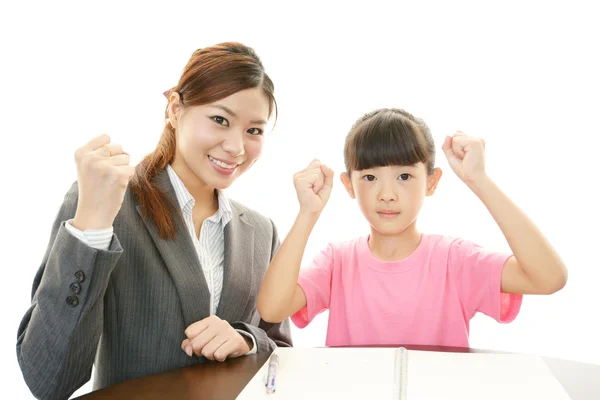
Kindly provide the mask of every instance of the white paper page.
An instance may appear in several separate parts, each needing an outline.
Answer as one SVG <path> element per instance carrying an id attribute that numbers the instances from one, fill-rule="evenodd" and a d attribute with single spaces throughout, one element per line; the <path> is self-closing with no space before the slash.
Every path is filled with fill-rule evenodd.
<path id="1" fill-rule="evenodd" d="M 392 400 L 394 384 L 397 378 L 394 376 L 396 349 L 386 348 L 303 348 L 299 349 L 289 348 L 279 348 L 275 350 L 279 357 L 279 366 L 276 377 L 276 392 L 267 396 L 265 391 L 264 376 L 268 366 L 268 362 L 264 365 L 244 389 L 238 398 L 242 400 L 263 399 L 278 399 L 293 400 L 300 399 L 321 400 L 342 399 L 388 399 Z"/>
<path id="2" fill-rule="evenodd" d="M 408 360 L 407 400 L 511 400 L 564 400 L 570 398 L 543 360 L 537 356 L 513 354 L 455 353 L 447 353 L 416 351 L 408 351 Z"/>

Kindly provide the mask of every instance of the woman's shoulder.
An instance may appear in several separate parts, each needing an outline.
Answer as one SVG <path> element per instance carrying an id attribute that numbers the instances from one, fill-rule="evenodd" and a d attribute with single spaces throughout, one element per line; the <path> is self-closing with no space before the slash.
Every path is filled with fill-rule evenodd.
<path id="1" fill-rule="evenodd" d="M 257 211 L 234 200 L 229 199 L 231 206 L 232 212 L 247 223 L 255 227 L 267 232 L 272 233 L 276 229 L 272 220 L 268 217 Z"/>
<path id="2" fill-rule="evenodd" d="M 72 182 L 69 188 L 64 196 L 63 200 L 63 204 L 72 206 L 77 204 L 79 195 L 78 188 L 78 181 L 73 181 L 75 182 Z"/>

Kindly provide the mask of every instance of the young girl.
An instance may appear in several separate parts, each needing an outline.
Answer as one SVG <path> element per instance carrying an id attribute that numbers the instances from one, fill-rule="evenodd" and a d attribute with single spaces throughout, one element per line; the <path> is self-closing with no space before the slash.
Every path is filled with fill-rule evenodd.
<path id="1" fill-rule="evenodd" d="M 301 259 L 309 236 L 331 194 L 334 172 L 316 160 L 294 177 L 300 208 L 296 221 L 269 266 L 257 299 L 257 309 L 265 321 L 280 322 L 290 316 L 298 327 L 303 328 L 318 314 L 326 309 L 330 310 L 326 346 L 406 344 L 468 347 L 469 322 L 476 312 L 481 312 L 503 323 L 511 322 L 519 312 L 523 294 L 551 294 L 561 289 L 567 281 L 567 271 L 559 256 L 534 225 L 488 177 L 484 167 L 484 141 L 458 133 L 445 140 L 442 148 L 453 170 L 486 206 L 502 231 L 514 255 L 490 252 L 469 241 L 419 232 L 415 223 L 425 197 L 433 195 L 442 174 L 440 168 L 434 168 L 435 150 L 430 130 L 423 121 L 400 109 L 382 109 L 367 114 L 356 122 L 347 137 L 344 151 L 346 171 L 340 178 L 350 196 L 357 199 L 362 213 L 372 226 L 370 235 L 346 242 L 329 244 L 313 261 L 311 267 L 300 270 Z"/>

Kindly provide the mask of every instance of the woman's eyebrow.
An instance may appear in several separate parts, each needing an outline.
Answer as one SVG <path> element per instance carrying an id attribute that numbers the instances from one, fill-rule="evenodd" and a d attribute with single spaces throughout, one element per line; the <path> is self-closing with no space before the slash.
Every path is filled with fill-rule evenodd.
<path id="1" fill-rule="evenodd" d="M 224 105 L 220 104 L 213 104 L 215 105 L 211 105 L 211 107 L 218 108 L 224 111 L 230 115 L 235 118 L 238 118 L 238 115 L 232 110 L 228 107 Z M 262 125 L 266 124 L 266 121 L 262 119 L 259 119 L 250 121 L 253 124 L 262 124 Z"/>

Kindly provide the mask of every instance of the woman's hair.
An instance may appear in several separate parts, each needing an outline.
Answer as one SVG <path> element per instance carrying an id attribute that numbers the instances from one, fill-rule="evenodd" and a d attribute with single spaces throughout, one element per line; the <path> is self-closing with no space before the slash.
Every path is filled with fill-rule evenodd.
<path id="1" fill-rule="evenodd" d="M 355 122 L 346 138 L 344 150 L 345 165 L 347 173 L 378 167 L 391 166 L 408 166 L 421 162 L 425 164 L 427 171 L 430 175 L 434 172 L 435 156 L 435 146 L 430 130 L 424 121 L 401 109 L 391 108 L 389 109 L 379 109 L 368 113 Z"/>
<path id="2" fill-rule="evenodd" d="M 203 105 L 214 102 L 246 89 L 261 87 L 269 100 L 269 118 L 277 110 L 273 83 L 265 71 L 260 59 L 252 48 L 236 42 L 227 42 L 196 50 L 192 55 L 184 69 L 177 85 L 163 94 L 168 98 L 173 91 L 179 94 L 182 107 Z M 176 138 L 175 131 L 169 122 L 167 121 L 157 146 L 154 151 L 145 157 L 136 167 L 136 171 L 131 181 L 131 186 L 138 198 L 144 218 L 148 218 L 154 223 L 163 239 L 173 239 L 175 235 L 175 221 L 173 212 L 179 215 L 173 201 L 157 187 L 154 181 L 155 177 L 173 161 L 176 147 Z M 168 104 L 164 117 L 168 120 Z"/>

